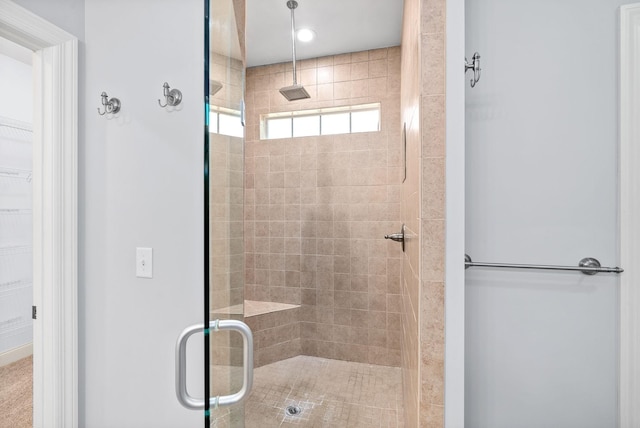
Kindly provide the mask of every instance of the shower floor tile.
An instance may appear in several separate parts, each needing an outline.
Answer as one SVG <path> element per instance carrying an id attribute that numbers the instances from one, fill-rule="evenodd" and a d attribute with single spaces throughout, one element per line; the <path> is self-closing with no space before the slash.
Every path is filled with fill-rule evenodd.
<path id="1" fill-rule="evenodd" d="M 252 392 L 245 406 L 245 428 L 258 428 L 285 427 L 293 426 L 315 428 L 347 428 L 372 427 L 399 428 L 404 426 L 402 402 L 401 370 L 398 368 L 326 359 L 307 356 L 298 356 L 258 368 L 254 371 L 254 384 Z M 286 409 L 290 405 L 299 407 L 301 412 L 294 416 L 287 416 Z"/>

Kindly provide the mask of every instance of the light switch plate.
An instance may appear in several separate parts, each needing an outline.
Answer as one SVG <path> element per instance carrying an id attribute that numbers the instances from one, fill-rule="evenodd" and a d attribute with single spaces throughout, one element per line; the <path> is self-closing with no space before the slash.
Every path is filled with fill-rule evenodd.
<path id="1" fill-rule="evenodd" d="M 136 250 L 136 276 L 140 278 L 153 278 L 153 259 L 152 248 L 145 248 L 138 247 Z"/>

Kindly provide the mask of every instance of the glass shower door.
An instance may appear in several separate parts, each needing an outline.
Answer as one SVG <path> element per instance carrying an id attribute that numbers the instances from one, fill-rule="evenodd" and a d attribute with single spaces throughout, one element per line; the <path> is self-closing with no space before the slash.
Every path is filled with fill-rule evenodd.
<path id="1" fill-rule="evenodd" d="M 206 378 L 205 392 L 210 408 L 205 410 L 206 426 L 227 427 L 244 427 L 244 407 L 242 402 L 230 405 L 222 401 L 246 388 L 253 362 L 247 351 L 251 344 L 242 342 L 251 340 L 234 331 L 222 331 L 224 323 L 242 328 L 244 305 L 244 241 L 243 233 L 244 180 L 244 129 L 243 120 L 244 76 L 244 0 L 207 0 L 209 4 L 207 46 L 206 50 L 208 70 L 207 106 L 208 130 L 205 138 L 206 178 L 205 187 L 207 248 L 209 252 L 207 256 L 205 302 L 209 328 L 209 338 L 205 344 Z M 225 320 L 218 324 L 215 320 Z"/>
<path id="2" fill-rule="evenodd" d="M 245 70 L 244 55 L 244 0 L 205 0 L 205 86 L 204 100 L 205 126 L 203 151 L 204 169 L 204 246 L 205 270 L 203 323 L 186 328 L 178 339 L 176 350 L 176 395 L 182 405 L 193 410 L 204 410 L 205 427 L 244 427 L 244 401 L 251 390 L 253 371 L 253 340 L 251 330 L 244 322 L 244 127 L 243 119 Z M 204 398 L 189 396 L 186 385 L 186 350 L 189 337 L 204 333 Z"/>

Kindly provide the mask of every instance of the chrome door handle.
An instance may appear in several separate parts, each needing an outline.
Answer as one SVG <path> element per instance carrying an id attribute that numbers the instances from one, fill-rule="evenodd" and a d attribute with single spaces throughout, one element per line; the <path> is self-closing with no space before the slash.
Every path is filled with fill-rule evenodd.
<path id="1" fill-rule="evenodd" d="M 401 242 L 402 244 L 402 250 L 404 253 L 405 249 L 405 232 L 404 234 L 405 229 L 405 225 L 403 224 L 400 232 L 387 235 L 384 236 L 385 239 L 390 239 L 397 242 Z"/>
<path id="2" fill-rule="evenodd" d="M 219 331 L 235 331 L 241 334 L 244 348 L 243 355 L 243 362 L 244 366 L 243 375 L 243 386 L 237 393 L 230 395 L 210 397 L 210 407 L 214 408 L 233 405 L 241 402 L 248 397 L 252 387 L 253 381 L 253 338 L 251 330 L 244 322 L 236 320 L 217 320 L 210 322 L 208 331 L 212 333 Z M 194 410 L 205 409 L 205 399 L 195 398 L 188 394 L 186 383 L 186 347 L 189 337 L 198 332 L 204 332 L 203 324 L 198 324 L 186 328 L 180 335 L 176 344 L 176 393 L 178 400 L 184 407 Z"/>

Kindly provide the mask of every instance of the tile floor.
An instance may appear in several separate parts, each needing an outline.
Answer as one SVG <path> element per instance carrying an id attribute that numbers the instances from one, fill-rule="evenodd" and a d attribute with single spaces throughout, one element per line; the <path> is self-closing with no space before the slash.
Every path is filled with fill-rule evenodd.
<path id="1" fill-rule="evenodd" d="M 399 368 L 333 360 L 307 356 L 298 356 L 255 369 L 252 393 L 245 405 L 245 428 L 264 428 L 296 426 L 302 428 L 400 428 L 404 426 L 403 418 L 401 372 Z M 227 414 L 212 423 L 211 427 L 242 426 L 237 420 L 238 415 Z M 289 416 L 285 413 L 286 407 L 291 405 L 299 407 L 302 411 L 296 416 Z"/>

